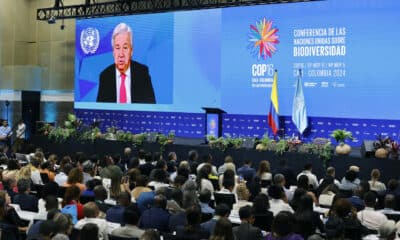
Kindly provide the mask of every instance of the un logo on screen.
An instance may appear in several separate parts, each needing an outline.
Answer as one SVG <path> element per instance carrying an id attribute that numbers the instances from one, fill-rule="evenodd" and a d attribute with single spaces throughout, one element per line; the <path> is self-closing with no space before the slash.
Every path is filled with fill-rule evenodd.
<path id="1" fill-rule="evenodd" d="M 82 51 L 86 54 L 94 54 L 97 50 L 98 49 L 100 40 L 99 33 L 98 29 L 89 27 L 90 28 L 83 29 L 81 32 L 80 39 L 80 43 Z"/>

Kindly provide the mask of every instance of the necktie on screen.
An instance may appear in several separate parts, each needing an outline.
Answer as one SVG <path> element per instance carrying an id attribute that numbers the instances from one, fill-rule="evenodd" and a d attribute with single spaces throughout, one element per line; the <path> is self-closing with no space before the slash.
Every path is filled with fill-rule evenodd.
<path id="1" fill-rule="evenodd" d="M 127 96 L 125 84 L 126 74 L 123 73 L 122 72 L 120 76 L 121 78 L 120 91 L 119 102 L 122 103 L 127 103 Z"/>

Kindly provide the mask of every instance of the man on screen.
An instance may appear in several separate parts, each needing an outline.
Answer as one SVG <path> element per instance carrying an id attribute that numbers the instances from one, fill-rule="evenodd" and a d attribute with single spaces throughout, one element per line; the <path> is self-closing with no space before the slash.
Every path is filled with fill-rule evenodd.
<path id="1" fill-rule="evenodd" d="M 133 103 L 155 103 L 155 97 L 150 75 L 149 74 L 148 67 L 144 65 L 132 60 L 133 50 L 133 39 L 131 27 L 124 23 L 120 23 L 114 28 L 112 36 L 112 41 L 114 63 L 101 72 L 99 80 L 99 88 L 97 98 L 97 102 Z"/>

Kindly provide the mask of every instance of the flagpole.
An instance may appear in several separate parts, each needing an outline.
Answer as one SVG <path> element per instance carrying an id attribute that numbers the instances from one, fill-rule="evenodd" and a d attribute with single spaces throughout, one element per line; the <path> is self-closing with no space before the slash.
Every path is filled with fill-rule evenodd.
<path id="1" fill-rule="evenodd" d="M 299 80 L 298 79 L 302 77 L 302 71 L 300 67 L 298 70 L 298 77 L 296 85 L 297 85 Z M 298 130 L 299 139 L 300 140 L 302 141 L 302 135 L 303 135 L 299 130 L 300 129 L 296 129 Z M 296 87 L 297 89 L 297 86 Z"/>

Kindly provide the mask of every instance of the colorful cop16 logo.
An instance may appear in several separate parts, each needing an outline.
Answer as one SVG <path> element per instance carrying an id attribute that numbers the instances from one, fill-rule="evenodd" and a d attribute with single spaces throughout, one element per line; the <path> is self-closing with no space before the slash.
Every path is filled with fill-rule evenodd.
<path id="1" fill-rule="evenodd" d="M 268 20 L 264 17 L 261 21 L 256 21 L 255 25 L 250 25 L 249 41 L 252 55 L 257 56 L 256 58 L 265 60 L 268 58 L 272 58 L 272 55 L 277 51 L 276 46 L 279 42 L 277 33 L 278 29 L 273 27 L 272 24 L 273 24 L 272 20 Z"/>

